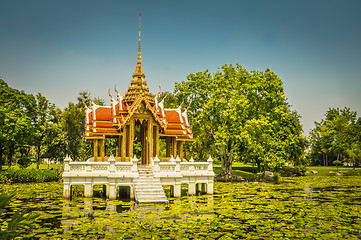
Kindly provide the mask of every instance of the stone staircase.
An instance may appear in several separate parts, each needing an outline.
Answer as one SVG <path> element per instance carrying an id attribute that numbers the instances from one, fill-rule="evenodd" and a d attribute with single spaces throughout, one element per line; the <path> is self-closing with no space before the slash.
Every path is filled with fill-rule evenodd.
<path id="1" fill-rule="evenodd" d="M 138 203 L 168 203 L 167 199 L 160 180 L 159 178 L 154 178 L 152 167 L 153 166 L 147 165 L 138 165 L 138 169 L 139 177 L 138 179 L 134 179 L 135 198 Z"/>

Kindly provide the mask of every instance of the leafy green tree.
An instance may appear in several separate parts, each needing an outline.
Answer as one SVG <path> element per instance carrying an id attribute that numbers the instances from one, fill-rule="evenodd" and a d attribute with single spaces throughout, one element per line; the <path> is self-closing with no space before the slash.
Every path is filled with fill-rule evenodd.
<path id="1" fill-rule="evenodd" d="M 92 156 L 92 148 L 90 142 L 85 142 L 84 138 L 85 132 L 85 113 L 84 102 L 90 108 L 90 99 L 89 101 L 90 93 L 85 91 L 79 93 L 78 102 L 76 103 L 69 102 L 67 107 L 64 110 L 62 116 L 62 128 L 65 134 L 65 138 L 66 152 L 70 155 L 73 160 L 85 160 Z M 95 98 L 96 104 L 102 105 L 105 101 L 99 98 Z"/>
<path id="2" fill-rule="evenodd" d="M 33 133 L 32 131 L 33 144 L 31 144 L 35 147 L 36 157 L 37 168 L 39 168 L 40 162 L 41 164 L 42 155 L 46 153 L 49 141 L 50 143 L 52 137 L 56 137 L 50 133 L 54 130 L 55 124 L 53 127 L 54 121 L 53 123 L 53 118 L 51 114 L 55 109 L 55 105 L 50 103 L 45 97 L 38 93 L 34 101 L 34 109 L 32 119 Z"/>
<path id="3" fill-rule="evenodd" d="M 341 161 L 340 160 L 337 160 L 333 161 L 333 166 L 334 164 L 337 168 L 337 172 L 338 170 L 339 165 L 341 165 Z"/>
<path id="4" fill-rule="evenodd" d="M 6 154 L 8 161 L 11 166 L 13 156 L 17 148 L 21 146 L 26 145 L 28 140 L 31 133 L 31 120 L 29 114 L 31 111 L 31 105 L 29 101 L 31 96 L 22 91 L 9 87 L 4 80 L 0 79 L 0 168 L 4 163 L 4 158 Z"/>
<path id="5" fill-rule="evenodd" d="M 268 69 L 264 72 L 260 71 L 253 71 L 249 72 L 238 63 L 235 67 L 228 65 L 223 65 L 217 73 L 211 74 L 207 71 L 191 74 L 187 77 L 188 81 L 176 83 L 175 92 L 178 103 L 184 99 L 186 105 L 190 104 L 189 115 L 195 139 L 189 150 L 195 152 L 198 158 L 205 158 L 209 153 L 221 160 L 223 173 L 227 176 L 232 176 L 232 160 L 251 162 L 257 165 L 259 170 L 280 168 L 287 161 L 296 161 L 302 157 L 306 141 L 302 134 L 302 127 L 299 121 L 299 117 L 296 113 L 291 111 L 285 97 L 281 79 L 273 72 Z"/>
<path id="6" fill-rule="evenodd" d="M 361 128 L 359 125 L 356 117 L 357 113 L 347 108 L 342 109 L 336 108 L 330 108 L 325 115 L 325 119 L 322 119 L 321 122 L 315 122 L 315 127 L 310 134 L 312 144 L 311 147 L 311 154 L 314 164 L 327 166 L 335 160 L 343 162 L 351 159 L 356 165 L 357 163 L 358 148 L 359 148 L 361 140 L 360 135 Z"/>

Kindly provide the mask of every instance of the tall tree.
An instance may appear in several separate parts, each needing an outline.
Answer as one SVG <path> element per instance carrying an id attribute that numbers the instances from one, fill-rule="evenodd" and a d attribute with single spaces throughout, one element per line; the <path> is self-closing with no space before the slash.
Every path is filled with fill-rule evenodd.
<path id="1" fill-rule="evenodd" d="M 62 117 L 62 127 L 65 134 L 66 150 L 67 154 L 69 154 L 73 160 L 85 160 L 90 157 L 91 157 L 92 153 L 91 143 L 85 142 L 84 138 L 85 130 L 85 123 L 84 102 L 90 108 L 90 102 L 89 97 L 91 93 L 84 91 L 79 93 L 79 97 L 77 99 L 77 103 L 69 102 L 67 107 L 64 109 Z M 95 98 L 96 104 L 101 105 L 105 103 L 104 99 Z"/>
<path id="2" fill-rule="evenodd" d="M 360 125 L 361 121 L 356 119 L 357 113 L 345 107 L 344 109 L 334 108 L 330 108 L 325 114 L 325 118 L 319 122 L 315 122 L 315 127 L 310 133 L 312 145 L 310 154 L 314 164 L 318 165 L 318 164 L 327 166 L 331 164 L 334 160 L 343 162 L 346 160 L 351 160 L 354 165 L 358 164 L 359 154 L 359 149 L 361 149 L 361 129 Z"/>
<path id="3" fill-rule="evenodd" d="M 216 155 L 221 160 L 223 173 L 227 176 L 232 176 L 232 163 L 234 159 L 251 162 L 257 165 L 259 170 L 279 168 L 285 161 L 299 159 L 303 154 L 303 147 L 302 127 L 299 121 L 299 116 L 290 110 L 284 93 L 281 79 L 273 72 L 268 69 L 264 71 L 248 71 L 237 63 L 235 67 L 231 65 L 223 65 L 216 73 L 212 74 L 207 71 L 191 74 L 187 77 L 188 81 L 177 82 L 174 90 L 179 103 L 185 98 L 186 104 L 190 104 L 189 115 L 195 139 L 190 150 L 194 150 L 199 158 L 204 158 L 208 154 Z"/>
<path id="4" fill-rule="evenodd" d="M 31 105 L 29 99 L 31 99 L 31 95 L 26 94 L 25 92 L 14 89 L 8 86 L 4 80 L 0 79 L 0 168 L 4 163 L 5 152 L 7 152 L 7 158 L 10 165 L 12 163 L 12 159 L 15 153 L 16 148 L 28 144 L 27 140 L 29 139 L 31 124 L 29 114 L 31 111 Z"/>

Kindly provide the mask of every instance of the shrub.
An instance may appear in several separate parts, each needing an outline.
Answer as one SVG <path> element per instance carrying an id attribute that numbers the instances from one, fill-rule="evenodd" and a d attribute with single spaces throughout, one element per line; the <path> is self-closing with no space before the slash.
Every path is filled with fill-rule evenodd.
<path id="1" fill-rule="evenodd" d="M 260 181 L 260 180 L 262 176 L 263 175 L 255 174 L 252 174 L 248 175 L 244 177 L 247 182 L 253 182 Z"/>
<path id="2" fill-rule="evenodd" d="M 7 177 L 6 172 L 0 172 L 0 184 L 11 184 L 11 180 Z"/>
<path id="3" fill-rule="evenodd" d="M 31 159 L 28 157 L 22 157 L 18 160 L 17 164 L 18 163 L 22 169 L 24 169 L 30 166 L 31 164 Z"/>
<path id="4" fill-rule="evenodd" d="M 307 169 L 305 165 L 300 165 L 293 167 L 289 167 L 287 166 L 283 167 L 281 171 L 281 175 L 285 177 L 296 176 L 305 176 Z"/>
<path id="5" fill-rule="evenodd" d="M 279 173 L 274 173 L 274 181 L 277 185 L 278 184 L 281 182 L 281 177 Z"/>
<path id="6" fill-rule="evenodd" d="M 47 170 L 31 169 L 8 169 L 5 173 L 7 178 L 12 182 L 15 183 L 20 183 L 41 182 L 48 182 L 57 181 L 61 179 L 61 175 L 59 174 L 59 170 L 45 169 Z"/>
<path id="7" fill-rule="evenodd" d="M 345 172 L 345 174 L 343 175 L 350 176 L 361 176 L 361 169 L 352 169 L 352 170 Z"/>

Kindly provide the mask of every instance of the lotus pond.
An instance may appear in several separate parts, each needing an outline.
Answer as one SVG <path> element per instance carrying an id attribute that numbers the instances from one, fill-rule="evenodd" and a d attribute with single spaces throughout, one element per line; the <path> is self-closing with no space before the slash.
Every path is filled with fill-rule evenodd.
<path id="1" fill-rule="evenodd" d="M 253 239 L 361 239 L 361 177 L 350 177 L 338 176 L 328 177 L 308 176 L 296 178 L 283 178 L 281 184 L 265 183 L 215 183 L 215 195 L 185 196 L 179 199 L 170 198 L 169 204 L 147 205 L 138 205 L 133 202 L 121 201 L 107 201 L 101 198 L 85 199 L 81 197 L 76 197 L 70 201 L 62 200 L 62 183 L 15 184 L 0 186 L 6 192 L 16 191 L 16 197 L 1 218 L 9 218 L 18 209 L 28 209 L 33 212 L 40 214 L 31 230 L 24 229 L 20 238 L 33 239 L 143 239 Z"/>

